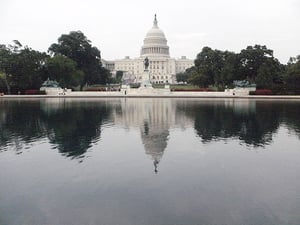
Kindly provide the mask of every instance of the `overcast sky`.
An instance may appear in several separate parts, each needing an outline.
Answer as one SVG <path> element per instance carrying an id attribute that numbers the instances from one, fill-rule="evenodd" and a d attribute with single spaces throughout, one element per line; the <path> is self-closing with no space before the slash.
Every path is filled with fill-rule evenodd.
<path id="1" fill-rule="evenodd" d="M 258 44 L 265 45 L 274 51 L 274 55 L 283 63 L 287 62 L 290 56 L 300 55 L 300 0 L 171 0 L 66 0 L 0 0 L 0 44 L 10 44 L 15 39 L 28 46 L 40 51 L 46 51 L 51 44 L 56 42 L 60 35 L 79 30 L 83 32 L 88 38 L 101 52 L 102 59 L 119 59 L 125 56 L 138 57 L 147 31 L 152 27 L 154 14 L 157 13 L 158 25 L 164 32 L 168 41 L 171 56 L 177 58 L 184 55 L 193 60 L 205 45 L 214 49 L 227 50 L 238 52 L 250 45 Z"/>

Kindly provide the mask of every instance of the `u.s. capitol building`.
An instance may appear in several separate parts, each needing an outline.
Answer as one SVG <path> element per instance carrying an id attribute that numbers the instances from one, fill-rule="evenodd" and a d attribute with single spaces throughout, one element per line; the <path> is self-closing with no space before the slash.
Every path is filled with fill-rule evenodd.
<path id="1" fill-rule="evenodd" d="M 106 60 L 102 60 L 103 66 L 108 69 L 114 74 L 118 71 L 123 71 L 123 80 L 124 80 L 130 83 L 140 83 L 142 80 L 142 75 L 144 71 L 144 61 L 146 57 L 149 59 L 150 82 L 154 84 L 168 84 L 176 83 L 176 74 L 184 71 L 188 68 L 192 67 L 194 64 L 193 60 L 187 59 L 184 55 L 179 59 L 171 58 L 169 52 L 169 47 L 167 44 L 167 40 L 165 36 L 163 31 L 158 27 L 158 22 L 155 14 L 153 26 L 147 33 L 140 51 L 140 57 L 132 59 L 128 55 L 123 59 L 111 61 Z"/>

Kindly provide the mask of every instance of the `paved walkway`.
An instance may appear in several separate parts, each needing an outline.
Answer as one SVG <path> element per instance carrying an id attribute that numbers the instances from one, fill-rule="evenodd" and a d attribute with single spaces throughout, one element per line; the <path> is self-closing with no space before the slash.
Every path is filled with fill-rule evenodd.
<path id="1" fill-rule="evenodd" d="M 126 92 L 128 93 L 122 92 L 71 92 L 59 95 L 6 95 L 0 96 L 0 99 L 4 99 L 17 98 L 21 99 L 24 98 L 113 98 L 111 97 L 120 98 L 140 98 L 147 97 L 156 98 L 154 97 L 163 98 L 235 98 L 258 99 L 300 99 L 300 95 L 242 95 L 234 94 L 227 92 L 167 92 L 163 93 L 143 92 Z"/>

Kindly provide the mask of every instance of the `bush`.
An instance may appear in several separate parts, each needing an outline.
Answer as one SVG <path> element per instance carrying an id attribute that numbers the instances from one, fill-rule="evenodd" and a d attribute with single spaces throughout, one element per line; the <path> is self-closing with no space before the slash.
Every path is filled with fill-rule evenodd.
<path id="1" fill-rule="evenodd" d="M 251 91 L 248 93 L 251 95 L 272 95 L 273 94 L 272 90 L 268 89 L 259 89 L 261 90 Z"/>
<path id="2" fill-rule="evenodd" d="M 214 92 L 215 90 L 209 88 L 205 88 L 189 89 L 184 89 L 176 88 L 172 88 L 171 91 L 186 92 Z"/>
<path id="3" fill-rule="evenodd" d="M 106 87 L 88 87 L 90 88 L 87 88 L 83 91 L 106 91 Z"/>
<path id="4" fill-rule="evenodd" d="M 131 83 L 130 86 L 130 88 L 138 88 L 142 85 L 139 83 Z"/>
<path id="5" fill-rule="evenodd" d="M 26 95 L 44 95 L 47 93 L 43 90 L 44 91 L 38 90 L 25 90 L 24 93 Z"/>

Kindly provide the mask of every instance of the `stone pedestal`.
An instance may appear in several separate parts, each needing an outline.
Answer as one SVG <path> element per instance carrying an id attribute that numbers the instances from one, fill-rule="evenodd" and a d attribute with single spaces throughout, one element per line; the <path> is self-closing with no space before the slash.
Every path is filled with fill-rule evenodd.
<path id="1" fill-rule="evenodd" d="M 144 70 L 143 74 L 142 75 L 142 80 L 140 88 L 153 88 L 151 83 L 150 80 L 150 71 L 148 70 Z"/>

